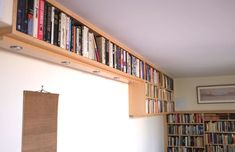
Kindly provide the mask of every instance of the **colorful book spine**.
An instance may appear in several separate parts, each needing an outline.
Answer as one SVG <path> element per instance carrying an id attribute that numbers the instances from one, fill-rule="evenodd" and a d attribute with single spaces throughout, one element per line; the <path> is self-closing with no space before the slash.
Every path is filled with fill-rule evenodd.
<path id="1" fill-rule="evenodd" d="M 38 33 L 38 17 L 39 13 L 38 15 L 39 0 L 34 0 L 34 6 L 33 21 L 33 37 L 37 38 L 38 36 L 37 37 Z"/>
<path id="2" fill-rule="evenodd" d="M 41 40 L 43 40 L 43 34 L 44 22 L 44 18 L 43 20 L 44 16 L 44 8 L 45 0 L 39 0 L 39 4 L 38 15 L 38 36 L 37 34 L 38 37 L 37 38 Z"/>
<path id="3" fill-rule="evenodd" d="M 34 8 L 34 1 L 33 0 L 29 0 L 28 5 L 28 14 L 27 12 L 28 23 L 27 34 L 33 36 L 33 20 L 34 16 L 33 18 Z"/>

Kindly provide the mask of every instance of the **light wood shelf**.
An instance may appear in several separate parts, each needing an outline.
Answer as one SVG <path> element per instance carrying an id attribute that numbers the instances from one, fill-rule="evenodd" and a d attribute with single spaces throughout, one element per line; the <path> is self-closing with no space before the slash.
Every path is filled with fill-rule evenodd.
<path id="1" fill-rule="evenodd" d="M 74 53 L 57 46 L 51 44 L 42 40 L 40 40 L 17 30 L 16 31 L 17 10 L 17 0 L 14 0 L 13 7 L 12 26 L 4 28 L 0 28 L 0 47 L 7 51 L 21 55 L 41 60 L 52 63 L 86 72 L 110 79 L 121 82 L 128 83 L 129 87 L 129 115 L 133 117 L 154 116 L 159 114 L 146 114 L 145 107 L 145 84 L 146 80 L 140 78 L 126 73 L 114 68 L 108 66 L 99 62 L 90 59 Z M 46 0 L 51 4 L 75 20 L 79 22 L 79 24 L 84 25 L 97 35 L 99 35 L 107 39 L 113 43 L 131 54 L 141 60 L 145 64 L 151 65 L 154 68 L 159 70 L 162 74 L 166 75 L 165 72 L 160 71 L 157 66 L 152 63 L 141 55 L 125 45 L 99 28 L 94 25 L 70 10 L 54 0 Z M 12 46 L 19 46 L 23 48 L 20 50 L 13 49 Z M 160 114 L 166 114 L 165 112 Z"/>

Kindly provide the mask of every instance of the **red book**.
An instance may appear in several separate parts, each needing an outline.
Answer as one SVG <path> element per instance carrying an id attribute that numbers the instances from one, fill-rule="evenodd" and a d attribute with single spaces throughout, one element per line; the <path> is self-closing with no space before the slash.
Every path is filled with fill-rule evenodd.
<path id="1" fill-rule="evenodd" d="M 39 4 L 38 15 L 38 39 L 42 40 L 43 38 L 43 30 L 44 26 L 43 28 L 44 22 L 43 24 L 44 18 L 44 6 L 45 0 L 39 0 Z"/>

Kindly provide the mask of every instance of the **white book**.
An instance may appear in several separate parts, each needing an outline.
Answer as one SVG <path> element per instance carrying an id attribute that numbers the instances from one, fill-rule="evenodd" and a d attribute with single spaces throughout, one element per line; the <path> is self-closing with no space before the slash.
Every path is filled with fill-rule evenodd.
<path id="1" fill-rule="evenodd" d="M 82 31 L 82 49 L 83 53 L 82 53 L 84 57 L 87 57 L 88 59 L 89 55 L 88 50 L 89 52 L 88 47 L 88 33 L 89 29 L 85 26 L 83 26 Z"/>
<path id="2" fill-rule="evenodd" d="M 112 67 L 113 67 L 113 43 L 111 41 L 107 41 L 109 42 L 109 66 Z"/>
<path id="3" fill-rule="evenodd" d="M 101 61 L 101 63 L 105 64 L 106 63 L 105 60 L 105 38 L 103 37 L 97 37 L 96 40 L 98 49 L 100 53 L 102 63 Z"/>
<path id="4" fill-rule="evenodd" d="M 127 52 L 124 50 L 123 55 L 124 55 L 123 58 L 124 70 L 125 74 L 127 72 L 127 68 L 126 64 L 127 66 L 126 57 Z"/>
<path id="5" fill-rule="evenodd" d="M 61 33 L 60 40 L 60 47 L 64 49 L 66 48 L 66 19 L 67 17 L 62 11 L 60 15 L 61 15 L 61 24 L 60 29 Z"/>
<path id="6" fill-rule="evenodd" d="M 71 28 L 70 23 L 70 17 L 66 17 L 66 49 L 69 50 L 70 50 L 70 37 L 71 39 L 70 32 L 70 26 Z"/>
<path id="7" fill-rule="evenodd" d="M 52 7 L 51 12 L 51 44 L 54 44 L 54 9 L 56 8 Z"/>
<path id="8" fill-rule="evenodd" d="M 136 76 L 139 77 L 140 77 L 140 73 L 139 71 L 140 67 L 139 69 L 140 64 L 139 63 L 139 59 L 136 58 Z"/>
<path id="9" fill-rule="evenodd" d="M 93 60 L 95 59 L 95 51 L 94 38 L 94 34 L 90 32 L 88 34 L 88 51 L 89 49 L 88 53 L 88 57 Z"/>
<path id="10" fill-rule="evenodd" d="M 39 5 L 39 0 L 34 0 L 34 7 L 33 22 L 33 37 L 36 37 L 37 39 L 38 29 L 38 14 L 39 10 L 38 12 L 39 7 L 38 9 Z"/>
<path id="11" fill-rule="evenodd" d="M 117 56 L 116 55 L 117 47 L 114 43 L 113 55 L 114 67 L 116 70 L 117 68 Z"/>

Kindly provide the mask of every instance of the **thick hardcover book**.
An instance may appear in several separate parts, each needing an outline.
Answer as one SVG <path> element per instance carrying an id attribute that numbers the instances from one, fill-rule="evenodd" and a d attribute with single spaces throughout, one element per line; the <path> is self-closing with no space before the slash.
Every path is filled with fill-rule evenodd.
<path id="1" fill-rule="evenodd" d="M 55 41 L 53 42 L 55 46 L 56 44 L 58 47 L 58 37 L 59 23 L 59 10 L 56 8 L 54 8 L 54 35 L 53 33 L 54 37 L 53 40 Z"/>
<path id="2" fill-rule="evenodd" d="M 47 12 L 46 27 L 46 40 L 49 44 L 51 41 L 51 30 L 52 26 L 51 19 L 52 6 L 48 3 L 46 4 L 48 4 L 47 8 Z"/>
<path id="3" fill-rule="evenodd" d="M 23 2 L 22 0 L 18 0 L 17 13 L 17 22 L 16 20 L 17 24 L 16 22 L 16 28 L 18 31 L 22 31 L 22 24 L 23 20 L 22 15 L 23 17 L 23 11 L 24 7 Z"/>
<path id="4" fill-rule="evenodd" d="M 43 17 L 44 19 L 44 6 L 45 0 L 39 0 L 39 7 L 38 11 L 39 9 L 38 16 L 38 39 L 42 40 L 43 38 L 43 30 L 44 26 L 43 28 L 44 22 L 43 24 L 44 20 Z"/>
<path id="5" fill-rule="evenodd" d="M 88 44 L 89 52 L 88 50 L 89 58 L 93 60 L 97 60 L 95 56 L 95 53 L 96 45 L 94 37 L 94 33 L 90 32 L 89 31 L 88 38 L 88 42 L 89 46 Z"/>
<path id="6" fill-rule="evenodd" d="M 70 31 L 70 17 L 67 16 L 66 19 L 66 50 L 70 50 L 70 38 L 71 40 Z"/>
<path id="7" fill-rule="evenodd" d="M 66 21 L 67 17 L 62 11 L 60 15 L 61 16 L 60 19 L 60 25 L 61 23 L 60 28 L 60 47 L 64 49 L 66 49 Z"/>
<path id="8" fill-rule="evenodd" d="M 84 57 L 88 57 L 88 28 L 86 26 L 82 26 L 82 54 Z"/>
<path id="9" fill-rule="evenodd" d="M 29 0 L 28 5 L 28 14 L 27 12 L 28 23 L 27 34 L 33 36 L 33 20 L 34 16 L 33 18 L 34 8 L 34 1 L 33 0 Z"/>
<path id="10" fill-rule="evenodd" d="M 99 55 L 101 63 L 106 64 L 105 51 L 105 41 L 106 41 L 104 37 L 100 36 L 98 36 L 97 38 L 96 36 L 97 48 L 98 46 Z"/>

